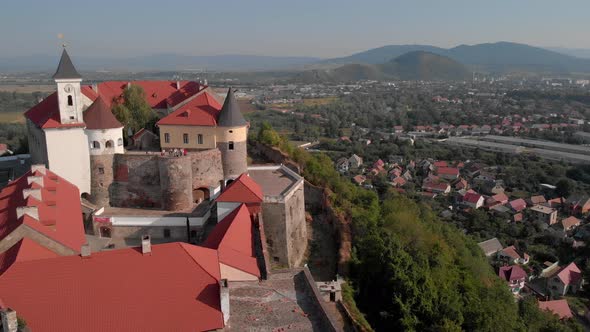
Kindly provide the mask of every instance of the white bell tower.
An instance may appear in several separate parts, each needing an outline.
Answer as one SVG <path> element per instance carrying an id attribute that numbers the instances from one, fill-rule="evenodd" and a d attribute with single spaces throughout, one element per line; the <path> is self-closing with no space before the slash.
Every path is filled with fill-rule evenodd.
<path id="1" fill-rule="evenodd" d="M 53 77 L 57 85 L 58 102 L 60 117 L 60 123 L 65 124 L 83 123 L 82 99 L 81 92 L 81 84 L 82 78 L 75 68 L 65 48 L 64 47 L 57 70 Z"/>

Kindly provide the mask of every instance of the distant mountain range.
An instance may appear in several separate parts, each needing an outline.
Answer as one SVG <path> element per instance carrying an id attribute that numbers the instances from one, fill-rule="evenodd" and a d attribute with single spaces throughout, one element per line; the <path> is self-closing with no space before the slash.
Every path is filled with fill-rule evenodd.
<path id="1" fill-rule="evenodd" d="M 344 57 L 325 59 L 310 57 L 294 57 L 251 55 L 228 55 L 192 56 L 173 54 L 160 54 L 122 58 L 83 56 L 71 55 L 75 64 L 80 71 L 180 71 L 263 71 L 315 69 L 324 70 L 340 65 L 351 64 L 358 64 L 358 66 L 339 69 L 343 71 L 356 71 L 358 75 L 374 75 L 375 69 L 360 65 L 372 65 L 383 64 L 404 54 L 420 51 L 447 57 L 468 67 L 470 71 L 505 72 L 571 73 L 576 72 L 590 73 L 590 50 L 557 48 L 549 49 L 508 42 L 499 42 L 471 45 L 462 45 L 448 49 L 429 45 L 390 45 L 372 49 Z M 0 56 L 0 72 L 29 71 L 52 71 L 56 68 L 59 55 L 37 55 L 6 57 Z M 321 71 L 316 74 L 322 75 Z"/>
<path id="2" fill-rule="evenodd" d="M 429 52 L 450 58 L 461 63 L 469 66 L 474 70 L 501 71 L 501 72 L 510 71 L 555 72 L 561 73 L 576 72 L 583 72 L 590 73 L 590 59 L 579 58 L 545 49 L 522 44 L 506 42 L 498 42 L 473 45 L 462 45 L 448 49 L 427 45 L 391 45 L 368 50 L 345 57 L 323 60 L 323 64 L 343 64 L 354 63 L 377 64 L 399 56 L 408 52 L 419 51 Z"/>
<path id="3" fill-rule="evenodd" d="M 471 77 L 471 73 L 467 67 L 450 58 L 429 52 L 421 51 L 412 51 L 380 64 L 348 64 L 329 69 L 316 69 L 301 72 L 293 77 L 293 81 L 302 82 L 336 82 L 366 80 L 396 79 L 401 80 L 464 80 Z"/>
<path id="4" fill-rule="evenodd" d="M 293 57 L 250 55 L 224 55 L 202 56 L 192 56 L 172 54 L 162 54 L 123 58 L 77 56 L 73 53 L 71 57 L 76 67 L 81 71 L 119 70 L 126 71 L 165 71 L 169 70 L 182 71 L 251 71 L 285 69 L 300 69 L 303 65 L 319 62 L 321 58 L 307 57 Z M 56 69 L 59 58 L 59 53 L 53 56 L 43 55 L 37 55 L 14 57 L 0 57 L 0 71 L 7 71 L 11 72 L 20 71 L 52 71 Z"/>

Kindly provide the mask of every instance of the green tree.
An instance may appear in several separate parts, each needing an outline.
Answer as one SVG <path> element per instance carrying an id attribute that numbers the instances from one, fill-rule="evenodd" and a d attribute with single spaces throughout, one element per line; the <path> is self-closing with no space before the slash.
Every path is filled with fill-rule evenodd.
<path id="1" fill-rule="evenodd" d="M 555 191 L 559 197 L 566 197 L 566 198 L 570 195 L 571 187 L 572 187 L 571 183 L 568 179 L 562 178 L 564 179 L 560 179 L 556 184 L 556 188 Z"/>
<path id="2" fill-rule="evenodd" d="M 153 130 L 150 125 L 154 124 L 157 116 L 146 100 L 145 92 L 141 86 L 131 84 L 131 85 L 124 89 L 122 96 L 114 100 L 112 108 L 113 113 L 118 120 L 125 126 L 125 129 L 131 128 L 135 132 L 143 128 Z"/>

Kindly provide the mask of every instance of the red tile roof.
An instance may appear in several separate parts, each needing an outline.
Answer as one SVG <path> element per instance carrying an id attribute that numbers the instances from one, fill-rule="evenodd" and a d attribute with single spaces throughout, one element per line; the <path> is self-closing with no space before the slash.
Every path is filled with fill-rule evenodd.
<path id="1" fill-rule="evenodd" d="M 191 97 L 207 87 L 192 81 L 178 81 L 180 89 L 177 89 L 177 81 L 170 81 L 154 80 L 152 81 L 108 81 L 97 84 L 99 94 L 109 103 L 120 98 L 128 84 L 141 86 L 145 93 L 147 103 L 153 108 L 160 109 L 164 109 L 169 106 L 173 107 Z M 84 86 L 82 92 L 93 101 L 98 95 L 90 86 Z"/>
<path id="2" fill-rule="evenodd" d="M 483 196 L 479 194 L 475 193 L 468 192 L 464 195 L 463 200 L 463 201 L 468 202 L 474 204 L 478 203 L 479 201 Z"/>
<path id="3" fill-rule="evenodd" d="M 180 107 L 176 110 L 158 121 L 157 125 L 182 125 L 205 126 L 213 126 L 217 125 L 217 118 L 220 112 L 221 106 L 208 92 L 204 92 Z"/>
<path id="4" fill-rule="evenodd" d="M 122 128 L 123 126 L 116 118 L 112 113 L 110 105 L 106 103 L 104 99 L 100 95 L 89 108 L 83 113 L 84 123 L 86 124 L 86 128 L 94 130 L 99 129 L 105 129 Z"/>
<path id="5" fill-rule="evenodd" d="M 562 269 L 560 271 L 557 275 L 558 278 L 562 281 L 564 285 L 576 284 L 577 283 L 582 279 L 582 275 L 581 271 L 574 262 L 573 262 L 568 265 Z"/>
<path id="6" fill-rule="evenodd" d="M 527 205 L 524 199 L 519 198 L 509 202 L 509 206 L 514 210 L 518 212 L 523 210 L 525 209 Z"/>
<path id="7" fill-rule="evenodd" d="M 216 202 L 229 202 L 252 203 L 261 203 L 263 200 L 263 193 L 261 187 L 250 177 L 245 172 L 227 186 L 225 190 L 217 197 Z"/>
<path id="8" fill-rule="evenodd" d="M 79 191 L 76 186 L 46 169 L 44 174 L 39 169 L 35 173 L 29 172 L 12 182 L 0 192 L 0 240 L 11 234 L 18 226 L 25 225 L 67 247 L 77 252 L 86 241 L 84 233 Z M 2 253 L 0 260 L 4 262 L 12 262 L 27 258 L 45 258 L 48 254 L 25 241 L 14 249 Z M 21 218 L 17 218 L 16 208 L 21 206 L 38 207 L 39 221 L 26 213 Z M 29 195 L 25 200 L 23 195 L 23 189 L 41 189 L 41 201 Z M 28 178 L 32 175 L 43 178 L 43 186 L 33 182 L 28 185 Z"/>
<path id="9" fill-rule="evenodd" d="M 562 300 L 544 301 L 539 301 L 538 305 L 541 310 L 547 310 L 559 316 L 560 319 L 565 319 L 574 317 L 566 299 L 560 299 Z"/>
<path id="10" fill-rule="evenodd" d="M 17 311 L 26 321 L 31 330 L 57 331 L 205 331 L 224 328 L 223 317 L 220 306 L 219 271 L 217 253 L 213 250 L 182 243 L 153 245 L 151 254 L 143 255 L 138 248 L 133 248 L 93 253 L 90 257 L 70 256 L 15 263 L 13 267 L 0 277 L 0 291 L 3 303 Z M 42 270 L 42 279 L 38 276 Z"/>
<path id="11" fill-rule="evenodd" d="M 56 128 L 84 127 L 84 123 L 65 124 L 61 124 L 58 103 L 58 97 L 56 92 L 53 93 L 39 103 L 24 113 L 25 117 L 38 127 L 43 129 Z"/>
<path id="12" fill-rule="evenodd" d="M 242 204 L 217 224 L 202 246 L 217 250 L 219 255 L 219 262 L 256 276 L 260 278 L 260 271 L 257 264 L 254 247 L 254 238 L 252 230 L 252 223 L 248 209 L 245 204 Z"/>
<path id="13" fill-rule="evenodd" d="M 526 273 L 521 267 L 517 265 L 512 265 L 514 266 L 504 266 L 500 267 L 499 272 L 499 277 L 504 280 L 509 281 L 513 281 L 526 278 Z"/>
<path id="14" fill-rule="evenodd" d="M 448 165 L 446 161 L 435 161 L 434 164 L 435 167 L 446 167 L 444 168 L 448 167 Z"/>
<path id="15" fill-rule="evenodd" d="M 437 169 L 437 173 L 440 175 L 455 175 L 455 176 L 459 175 L 459 169 L 450 167 L 440 167 Z"/>
<path id="16" fill-rule="evenodd" d="M 522 257 L 518 253 L 514 245 L 507 247 L 502 249 L 501 253 L 504 255 L 509 257 L 515 260 L 517 259 L 521 259 Z"/>
<path id="17" fill-rule="evenodd" d="M 569 216 L 571 217 L 566 218 L 561 221 L 563 228 L 566 230 L 574 226 L 576 226 L 580 224 L 580 220 L 577 218 L 573 216 Z"/>

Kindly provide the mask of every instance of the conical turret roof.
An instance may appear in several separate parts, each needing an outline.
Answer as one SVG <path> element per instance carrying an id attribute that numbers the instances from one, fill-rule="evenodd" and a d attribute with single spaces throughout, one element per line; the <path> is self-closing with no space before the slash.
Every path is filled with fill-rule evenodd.
<path id="1" fill-rule="evenodd" d="M 64 47 L 61 57 L 57 70 L 53 76 L 53 79 L 77 79 L 82 78 L 75 68 L 65 48 Z"/>
<path id="2" fill-rule="evenodd" d="M 237 101 L 234 96 L 232 89 L 230 88 L 225 99 L 223 106 L 219 114 L 217 122 L 218 126 L 231 127 L 245 126 L 247 122 L 244 118 L 241 112 Z"/>
<path id="3" fill-rule="evenodd" d="M 107 129 L 120 128 L 124 126 L 116 119 L 111 110 L 111 109 L 100 95 L 89 108 L 83 113 L 84 123 L 86 124 L 86 128 L 91 130 L 102 129 Z"/>

